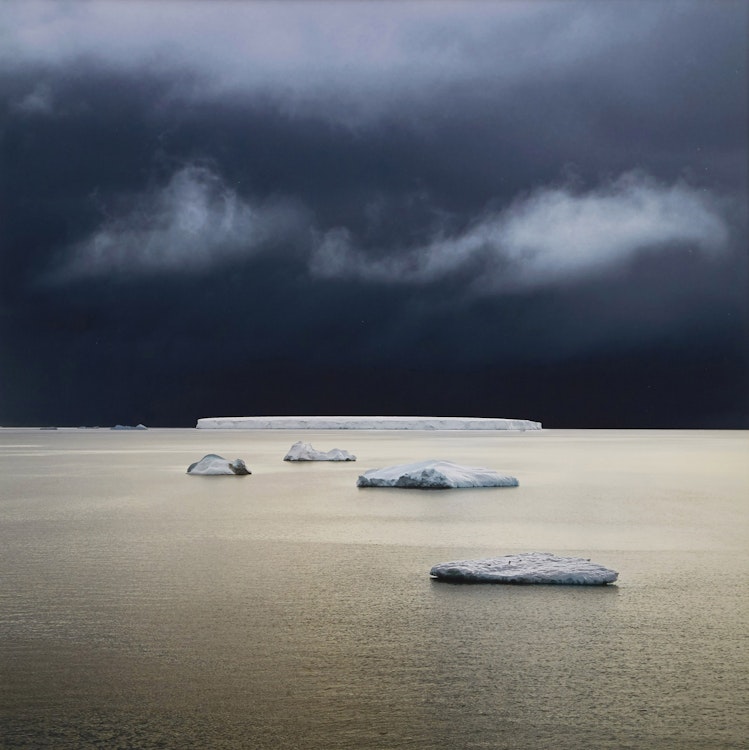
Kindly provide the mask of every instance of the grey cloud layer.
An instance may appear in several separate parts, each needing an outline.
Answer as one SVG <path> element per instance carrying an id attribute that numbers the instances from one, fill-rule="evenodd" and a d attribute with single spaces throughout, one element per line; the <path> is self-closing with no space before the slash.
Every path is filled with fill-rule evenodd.
<path id="1" fill-rule="evenodd" d="M 292 110 L 324 112 L 328 116 L 352 122 L 366 121 L 397 108 L 433 100 L 435 93 L 459 99 L 468 91 L 507 90 L 539 81 L 559 81 L 573 71 L 598 68 L 601 58 L 617 49 L 625 58 L 635 47 L 650 46 L 650 55 L 659 45 L 648 45 L 649 40 L 663 39 L 663 32 L 681 24 L 691 25 L 691 33 L 705 23 L 705 2 L 655 5 L 648 2 L 603 3 L 371 2 L 209 2 L 50 2 L 9 0 L 0 7 L 0 51 L 7 66 L 39 63 L 57 66 L 78 59 L 92 59 L 117 68 L 192 71 L 199 79 L 189 84 L 183 76 L 173 91 L 180 96 L 207 98 L 218 95 L 267 94 Z"/>

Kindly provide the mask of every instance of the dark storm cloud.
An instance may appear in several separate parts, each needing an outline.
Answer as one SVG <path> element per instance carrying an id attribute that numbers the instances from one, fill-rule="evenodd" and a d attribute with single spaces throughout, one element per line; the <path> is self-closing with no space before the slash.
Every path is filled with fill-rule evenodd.
<path id="1" fill-rule="evenodd" d="M 7 2 L 0 9 L 2 208 L 0 321 L 5 419 L 56 421 L 126 421 L 117 405 L 138 421 L 172 423 L 220 412 L 449 410 L 571 420 L 571 394 L 607 392 L 612 423 L 677 422 L 672 402 L 657 411 L 669 378 L 700 377 L 692 405 L 699 423 L 730 424 L 731 399 L 746 420 L 747 265 L 746 190 L 746 6 L 740 3 L 375 3 Z"/>

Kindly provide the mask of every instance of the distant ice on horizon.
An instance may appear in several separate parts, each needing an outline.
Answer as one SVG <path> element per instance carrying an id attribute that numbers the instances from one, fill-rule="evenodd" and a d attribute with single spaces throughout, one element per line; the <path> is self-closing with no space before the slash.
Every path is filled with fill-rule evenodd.
<path id="1" fill-rule="evenodd" d="M 216 454 L 206 454 L 201 460 L 190 465 L 187 470 L 187 474 L 208 476 L 217 475 L 247 475 L 251 474 L 243 460 L 238 458 L 231 462 Z"/>
<path id="2" fill-rule="evenodd" d="M 560 557 L 547 552 L 530 552 L 501 557 L 440 563 L 431 568 L 430 575 L 435 578 L 452 582 L 475 583 L 533 584 L 590 585 L 604 585 L 618 580 L 618 573 L 584 558 Z"/>
<path id="3" fill-rule="evenodd" d="M 529 420 L 517 419 L 465 417 L 370 416 L 254 416 L 250 417 L 211 417 L 198 419 L 196 429 L 331 429 L 386 430 L 512 430 L 521 431 L 542 429 L 541 423 Z"/>
<path id="4" fill-rule="evenodd" d="M 356 456 L 345 450 L 334 448 L 326 452 L 317 450 L 308 442 L 298 441 L 291 446 L 288 452 L 284 457 L 284 461 L 356 461 Z"/>
<path id="5" fill-rule="evenodd" d="M 516 478 L 487 468 L 463 466 L 447 461 L 431 459 L 414 463 L 391 466 L 386 468 L 369 470 L 358 478 L 357 487 L 383 487 L 437 489 L 449 489 L 483 487 L 513 487 L 519 484 Z"/>

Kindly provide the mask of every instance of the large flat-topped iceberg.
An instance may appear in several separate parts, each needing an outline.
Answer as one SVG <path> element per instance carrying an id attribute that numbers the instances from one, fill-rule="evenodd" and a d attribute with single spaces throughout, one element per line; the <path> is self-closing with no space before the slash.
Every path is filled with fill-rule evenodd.
<path id="1" fill-rule="evenodd" d="M 404 430 L 541 430 L 541 422 L 519 419 L 458 417 L 360 416 L 299 416 L 293 417 L 273 416 L 255 417 L 211 417 L 198 419 L 196 427 L 201 429 L 301 429 Z"/>
<path id="2" fill-rule="evenodd" d="M 549 553 L 531 552 L 494 558 L 439 563 L 430 569 L 430 575 L 435 578 L 452 582 L 477 583 L 588 585 L 604 585 L 616 581 L 619 573 L 583 558 L 559 557 Z"/>
<path id="3" fill-rule="evenodd" d="M 428 460 L 409 464 L 399 465 L 367 471 L 357 479 L 357 487 L 391 487 L 404 488 L 447 489 L 481 487 L 497 487 L 518 486 L 518 480 L 514 477 L 502 474 L 492 469 L 462 466 L 448 461 Z"/>

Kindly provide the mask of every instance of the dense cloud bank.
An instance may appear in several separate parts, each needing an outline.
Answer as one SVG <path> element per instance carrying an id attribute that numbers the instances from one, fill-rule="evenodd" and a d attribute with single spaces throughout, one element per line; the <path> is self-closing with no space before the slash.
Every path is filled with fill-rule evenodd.
<path id="1" fill-rule="evenodd" d="M 1 233 L 0 238 L 0 424 L 137 422 L 188 426 L 204 414 L 391 413 L 525 417 L 552 426 L 749 427 L 746 84 L 746 6 L 741 3 L 387 3 L 228 3 L 116 3 L 7 3 L 0 10 Z"/>

